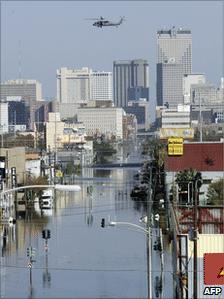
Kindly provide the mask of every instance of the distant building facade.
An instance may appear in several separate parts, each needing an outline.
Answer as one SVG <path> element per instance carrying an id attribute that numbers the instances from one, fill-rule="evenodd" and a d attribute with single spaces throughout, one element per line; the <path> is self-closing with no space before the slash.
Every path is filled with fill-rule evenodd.
<path id="1" fill-rule="evenodd" d="M 190 106 L 180 105 L 178 105 L 177 109 L 175 108 L 167 108 L 162 110 L 162 118 L 161 120 L 162 124 L 161 128 L 164 129 L 175 129 L 190 128 L 191 123 L 190 118 Z"/>
<path id="2" fill-rule="evenodd" d="M 61 149 L 67 146 L 73 145 L 76 144 L 82 144 L 86 143 L 86 137 L 85 128 L 83 124 L 84 123 L 68 123 L 61 121 L 60 114 L 61 113 L 49 113 L 48 116 L 48 120 L 46 123 L 46 149 L 49 150 Z"/>
<path id="3" fill-rule="evenodd" d="M 123 108 L 126 113 L 135 115 L 137 120 L 137 129 L 140 130 L 148 130 L 150 127 L 150 108 L 149 103 L 148 101 L 140 100 L 138 101 L 130 101 L 128 102 L 128 106 L 124 107 Z"/>
<path id="4" fill-rule="evenodd" d="M 192 104 L 195 105 L 208 105 L 217 104 L 217 89 L 213 84 L 207 83 L 203 83 L 205 84 L 195 84 L 191 85 L 191 94 Z"/>
<path id="5" fill-rule="evenodd" d="M 87 103 L 91 100 L 106 100 L 113 101 L 112 88 L 112 72 L 96 72 L 89 68 L 85 67 L 81 69 L 69 69 L 64 67 L 57 70 L 57 101 L 62 104 L 74 104 Z"/>
<path id="6" fill-rule="evenodd" d="M 123 107 L 127 106 L 129 100 L 135 101 L 141 98 L 145 98 L 148 102 L 149 98 L 149 66 L 147 60 L 141 59 L 137 59 L 135 60 L 120 60 L 114 61 L 113 66 L 113 79 L 114 99 L 114 103 L 116 107 Z"/>
<path id="7" fill-rule="evenodd" d="M 0 132 L 1 134 L 8 133 L 9 129 L 8 112 L 8 103 L 5 101 L 0 101 Z"/>
<path id="8" fill-rule="evenodd" d="M 24 128 L 28 128 L 29 126 L 29 119 L 30 117 L 29 106 L 26 101 L 22 100 L 20 101 L 8 101 L 8 118 L 10 127 L 11 131 L 16 131 L 12 128 L 15 127 L 18 125 L 20 126 L 22 125 L 26 127 Z"/>
<path id="9" fill-rule="evenodd" d="M 164 105 L 167 102 L 171 106 L 176 106 L 183 103 L 183 78 L 184 74 L 192 74 L 192 38 L 190 30 L 181 28 L 177 29 L 174 26 L 172 29 L 166 30 L 166 29 L 157 31 L 157 104 L 160 106 Z"/>
<path id="10" fill-rule="evenodd" d="M 90 75 L 90 100 L 107 100 L 112 102 L 113 100 L 113 92 L 112 83 L 113 79 L 112 74 L 111 72 L 103 72 L 97 71 L 99 72 L 92 72 Z"/>
<path id="11" fill-rule="evenodd" d="M 91 104 L 90 106 L 79 108 L 77 116 L 79 122 L 83 123 L 86 129 L 87 136 L 96 136 L 105 135 L 105 137 L 109 139 L 113 137 L 117 139 L 123 139 L 123 116 L 124 112 L 122 108 L 112 107 L 95 106 Z"/>
<path id="12" fill-rule="evenodd" d="M 197 84 L 205 84 L 206 80 L 205 75 L 203 74 L 184 74 L 183 81 L 183 90 L 184 104 L 191 104 L 192 100 L 191 93 L 191 86 Z"/>
<path id="13" fill-rule="evenodd" d="M 134 139 L 136 138 L 137 130 L 137 119 L 135 115 L 133 114 L 126 114 L 126 112 L 123 116 L 123 139 L 126 140 L 130 139 Z"/>
<path id="14" fill-rule="evenodd" d="M 31 80 L 20 79 L 16 80 L 11 80 L 1 83 L 0 88 L 0 99 L 3 100 L 11 100 L 19 99 L 27 101 L 32 101 L 30 100 L 37 101 L 41 101 L 42 99 L 42 88 L 41 83 L 36 80 Z"/>

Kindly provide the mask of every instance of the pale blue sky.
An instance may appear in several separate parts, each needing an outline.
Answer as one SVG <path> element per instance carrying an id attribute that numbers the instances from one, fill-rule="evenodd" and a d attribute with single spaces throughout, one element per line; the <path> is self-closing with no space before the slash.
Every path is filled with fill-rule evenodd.
<path id="1" fill-rule="evenodd" d="M 192 30 L 193 42 L 193 72 L 202 72 L 206 74 L 208 80 L 218 85 L 223 72 L 223 27 L 223 10 L 221 2 L 207 1 L 81 1 L 2 1 L 1 16 L 1 81 L 19 78 L 19 61 L 21 61 L 22 78 L 38 79 L 42 84 L 44 97 L 54 97 L 56 93 L 56 69 L 64 66 L 75 68 L 86 66 L 96 70 L 112 71 L 113 60 L 143 58 L 149 60 L 151 97 L 155 98 L 156 36 L 156 31 L 164 27 L 169 28 L 174 25 L 178 27 L 188 28 Z M 120 16 L 125 16 L 126 20 L 119 28 L 110 27 L 101 29 L 93 27 L 91 22 L 83 19 L 88 18 L 95 18 L 100 16 L 117 21 Z"/>

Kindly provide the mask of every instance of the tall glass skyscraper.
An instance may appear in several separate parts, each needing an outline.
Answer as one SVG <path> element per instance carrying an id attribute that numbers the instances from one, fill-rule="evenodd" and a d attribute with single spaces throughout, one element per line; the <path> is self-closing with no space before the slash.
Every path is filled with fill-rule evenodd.
<path id="1" fill-rule="evenodd" d="M 190 30 L 181 28 L 177 29 L 174 26 L 172 29 L 166 30 L 159 30 L 157 33 L 157 105 L 163 105 L 167 103 L 171 106 L 175 106 L 180 103 L 183 103 L 183 78 L 184 74 L 192 74 L 192 36 Z"/>
<path id="2" fill-rule="evenodd" d="M 128 105 L 128 101 L 133 101 L 138 100 L 141 98 L 145 98 L 148 102 L 149 98 L 149 68 L 147 60 L 141 59 L 134 60 L 122 60 L 114 61 L 113 66 L 113 76 L 114 98 L 114 103 L 116 107 L 125 107 Z"/>

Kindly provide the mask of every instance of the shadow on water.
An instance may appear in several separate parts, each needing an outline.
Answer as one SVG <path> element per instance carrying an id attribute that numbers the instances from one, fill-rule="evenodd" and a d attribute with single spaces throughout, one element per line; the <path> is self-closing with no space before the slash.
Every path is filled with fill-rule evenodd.
<path id="1" fill-rule="evenodd" d="M 111 173 L 111 170 L 105 169 L 94 169 L 93 172 L 93 176 L 96 177 L 110 177 Z"/>

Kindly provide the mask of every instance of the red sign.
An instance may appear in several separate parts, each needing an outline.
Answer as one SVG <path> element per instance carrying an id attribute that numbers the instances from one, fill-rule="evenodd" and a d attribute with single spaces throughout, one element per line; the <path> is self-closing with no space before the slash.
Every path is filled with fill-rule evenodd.
<path id="1" fill-rule="evenodd" d="M 208 253 L 204 254 L 204 284 L 207 285 L 224 285 L 224 253 Z"/>

